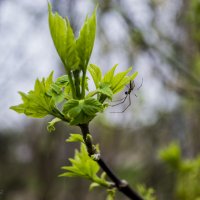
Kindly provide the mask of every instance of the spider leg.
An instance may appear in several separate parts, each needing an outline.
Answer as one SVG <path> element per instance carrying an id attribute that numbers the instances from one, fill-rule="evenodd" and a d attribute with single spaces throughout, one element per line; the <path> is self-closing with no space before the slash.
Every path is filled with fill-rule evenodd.
<path id="1" fill-rule="evenodd" d="M 122 113 L 126 111 L 128 108 L 129 107 L 131 106 L 131 98 L 129 94 L 129 103 L 126 108 L 122 111 Z"/>
<path id="2" fill-rule="evenodd" d="M 142 77 L 142 81 L 140 85 L 137 89 L 138 90 L 142 87 L 143 83 L 143 79 Z"/>
<path id="3" fill-rule="evenodd" d="M 118 100 L 112 101 L 113 102 L 118 102 L 124 100 L 126 96 Z"/>
<path id="4" fill-rule="evenodd" d="M 121 113 L 125 112 L 128 108 L 129 106 L 130 108 L 131 102 L 131 98 L 129 93 L 126 97 L 130 96 L 129 97 L 129 103 L 123 111 L 117 112 L 110 112 L 113 113 Z"/>
<path id="5" fill-rule="evenodd" d="M 118 103 L 113 105 L 109 105 L 112 107 L 119 105 L 125 102 L 127 98 L 129 95 L 127 94 L 122 100 L 121 98 L 121 102 Z"/>

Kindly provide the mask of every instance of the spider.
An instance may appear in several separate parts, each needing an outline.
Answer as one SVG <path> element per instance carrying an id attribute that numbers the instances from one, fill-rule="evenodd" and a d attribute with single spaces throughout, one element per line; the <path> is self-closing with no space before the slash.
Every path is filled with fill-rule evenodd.
<path id="1" fill-rule="evenodd" d="M 134 90 L 135 86 L 135 85 L 134 81 L 130 81 L 129 84 L 128 89 L 129 90 L 125 91 L 125 97 L 119 100 L 116 100 L 121 102 L 118 103 L 110 106 L 112 107 L 122 104 L 126 101 L 126 100 L 128 96 L 129 102 L 128 104 L 123 111 L 119 112 L 110 112 L 113 113 L 121 113 L 125 112 L 128 108 L 129 106 L 130 108 L 131 103 L 131 99 L 130 95 L 133 90 Z M 143 83 L 143 79 L 142 78 L 142 82 L 141 85 L 136 89 L 139 90 L 141 88 Z M 135 96 L 137 97 L 136 94 Z"/>

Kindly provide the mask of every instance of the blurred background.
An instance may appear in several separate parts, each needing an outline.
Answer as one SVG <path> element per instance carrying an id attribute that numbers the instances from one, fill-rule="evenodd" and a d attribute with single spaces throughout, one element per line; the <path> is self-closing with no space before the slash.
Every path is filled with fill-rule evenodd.
<path id="1" fill-rule="evenodd" d="M 100 144 L 103 157 L 120 177 L 127 180 L 134 187 L 139 184 L 154 188 L 157 199 L 162 200 L 194 200 L 200 197 L 199 181 L 200 177 L 200 162 L 198 157 L 200 149 L 200 0 L 98 0 L 88 0 L 84 1 L 76 0 L 52 0 L 53 10 L 58 12 L 63 16 L 68 16 L 77 35 L 87 13 L 91 14 L 97 3 L 98 5 L 97 24 L 97 35 L 91 62 L 101 67 L 103 72 L 108 71 L 114 64 L 119 63 L 118 71 L 122 71 L 130 66 L 134 66 L 132 70 L 140 72 L 135 81 L 136 87 L 131 96 L 131 106 L 123 113 L 110 113 L 123 111 L 128 102 L 115 107 L 109 108 L 107 112 L 98 116 L 91 124 L 91 130 L 95 142 Z M 27 92 L 33 88 L 35 79 L 45 77 L 54 69 L 56 78 L 65 72 L 55 49 L 48 29 L 47 2 L 39 0 L 32 1 L 20 0 L 0 0 L 0 91 L 1 95 L 0 110 L 0 200 L 76 200 L 105 199 L 105 193 L 99 190 L 88 193 L 88 182 L 80 179 L 60 178 L 56 177 L 63 171 L 59 167 L 69 164 L 68 158 L 73 156 L 76 145 L 64 143 L 69 133 L 80 132 L 80 130 L 62 123 L 57 125 L 55 133 L 48 133 L 46 129 L 47 123 L 51 118 L 46 118 L 42 120 L 28 118 L 13 111 L 8 108 L 21 102 L 17 91 Z M 172 145 L 166 154 L 159 155 L 159 151 L 166 148 L 172 141 L 176 141 L 176 146 Z M 173 163 L 185 163 L 186 168 L 184 172 Z M 190 179 L 191 190 L 188 186 L 181 190 L 181 183 L 187 184 Z M 123 195 L 118 194 L 116 199 L 126 199 Z M 122 98 L 124 94 L 120 93 L 116 99 Z M 169 162 L 173 168 L 169 167 Z"/>

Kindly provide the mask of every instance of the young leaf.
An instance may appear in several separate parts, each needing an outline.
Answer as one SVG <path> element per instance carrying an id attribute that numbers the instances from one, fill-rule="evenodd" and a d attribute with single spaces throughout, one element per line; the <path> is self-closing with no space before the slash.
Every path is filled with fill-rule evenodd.
<path id="1" fill-rule="evenodd" d="M 115 91 L 115 89 L 123 80 L 124 82 L 124 79 L 127 73 L 131 71 L 132 70 L 131 66 L 129 69 L 123 72 L 121 72 L 115 75 L 112 80 L 111 87 L 112 90 Z M 127 81 L 129 81 L 128 78 Z M 125 84 L 126 85 L 128 82 Z"/>
<path id="2" fill-rule="evenodd" d="M 60 85 L 64 86 L 69 83 L 69 80 L 68 75 L 65 75 L 61 76 L 57 78 L 55 83 L 58 85 Z"/>
<path id="3" fill-rule="evenodd" d="M 54 111 L 56 110 L 54 101 L 48 94 L 47 96 L 47 91 L 49 90 L 51 83 L 52 85 L 53 79 L 52 81 L 53 71 L 45 81 L 44 77 L 41 82 L 37 79 L 35 83 L 34 90 L 31 91 L 27 94 L 20 92 L 18 93 L 21 95 L 23 103 L 16 106 L 9 107 L 19 113 L 23 113 L 28 116 L 37 118 L 41 118 L 46 116 L 47 115 L 51 114 L 55 114 Z"/>
<path id="4" fill-rule="evenodd" d="M 71 119 L 70 124 L 74 125 L 86 123 L 90 121 L 91 119 L 95 117 L 96 113 L 102 111 L 103 109 L 103 107 L 101 103 L 97 100 L 93 98 L 87 98 L 89 99 L 81 100 L 75 100 L 73 99 L 68 101 L 64 104 L 63 111 L 64 115 Z"/>
<path id="5" fill-rule="evenodd" d="M 60 175 L 61 176 L 78 176 L 83 177 L 90 180 L 93 180 L 98 176 L 96 175 L 99 170 L 99 165 L 89 157 L 87 151 L 86 147 L 82 142 L 80 152 L 76 150 L 75 153 L 74 159 L 69 159 L 72 165 L 70 166 L 66 166 L 61 168 L 68 171 L 67 172 Z"/>
<path id="6" fill-rule="evenodd" d="M 107 192 L 107 196 L 106 200 L 114 200 L 115 199 L 116 189 L 114 188 L 112 189 L 108 189 Z"/>
<path id="7" fill-rule="evenodd" d="M 87 66 L 91 55 L 94 43 L 96 31 L 96 10 L 95 10 L 90 18 L 86 18 L 86 19 L 83 26 L 81 30 L 78 38 L 76 42 L 77 46 L 78 55 L 80 59 L 80 68 L 84 71 L 86 71 Z"/>
<path id="8" fill-rule="evenodd" d="M 130 81 L 133 81 L 137 75 L 139 73 L 137 72 L 134 73 L 130 76 L 124 76 L 124 77 L 119 83 L 113 90 L 114 95 L 115 94 L 121 91 L 125 86 L 126 85 L 130 83 Z M 113 81 L 114 83 L 114 80 Z"/>
<path id="9" fill-rule="evenodd" d="M 65 97 L 65 92 L 64 94 L 62 86 L 59 86 L 55 83 L 54 82 L 51 86 L 50 90 L 47 92 L 48 95 L 52 97 L 53 100 L 57 103 L 59 103 L 63 101 Z"/>
<path id="10" fill-rule="evenodd" d="M 101 185 L 95 182 L 92 182 L 89 187 L 89 191 L 91 191 L 95 188 L 98 187 L 102 186 Z"/>
<path id="11" fill-rule="evenodd" d="M 115 94 L 121 91 L 125 86 L 125 85 L 129 84 L 129 82 L 134 80 L 138 73 L 139 72 L 136 72 L 134 73 L 130 76 L 125 76 L 114 89 L 113 92 Z"/>
<path id="12" fill-rule="evenodd" d="M 83 136 L 80 134 L 70 134 L 70 137 L 65 141 L 68 142 L 80 142 L 84 143 Z"/>
<path id="13" fill-rule="evenodd" d="M 129 75 L 130 79 L 130 80 L 134 80 L 138 74 L 138 72 L 134 72 L 130 77 Z"/>
<path id="14" fill-rule="evenodd" d="M 62 102 L 65 98 L 68 99 L 70 95 L 70 91 L 71 89 L 69 85 L 69 80 L 67 75 L 65 75 L 60 77 L 55 81 L 55 83 L 50 84 L 50 88 L 47 93 L 47 94 L 52 97 L 55 102 L 58 103 Z"/>
<path id="15" fill-rule="evenodd" d="M 102 78 L 102 74 L 101 70 L 97 65 L 91 64 L 90 64 L 88 68 L 88 70 L 90 73 L 92 77 L 96 87 L 97 89 L 99 86 L 99 84 Z"/>
<path id="16" fill-rule="evenodd" d="M 154 189 L 150 188 L 147 188 L 143 185 L 138 185 L 137 188 L 139 192 L 143 197 L 145 200 L 156 200 L 155 193 Z"/>
<path id="17" fill-rule="evenodd" d="M 113 93 L 110 87 L 110 84 L 106 83 L 103 82 L 103 84 L 102 82 L 97 90 L 98 92 L 104 95 L 105 95 L 110 99 L 112 99 Z"/>
<path id="18" fill-rule="evenodd" d="M 111 83 L 112 79 L 113 79 L 114 73 L 116 69 L 116 67 L 119 65 L 117 64 L 115 65 L 111 68 L 112 69 L 108 71 L 104 76 L 102 80 L 102 82 L 107 83 Z"/>
<path id="19" fill-rule="evenodd" d="M 61 17 L 58 13 L 53 14 L 51 5 L 49 2 L 48 6 L 49 16 L 49 26 L 52 38 L 57 51 L 64 65 L 67 72 L 71 71 L 78 69 L 79 63 L 79 58 L 76 49 L 76 42 L 73 31 L 67 18 L 65 19 Z"/>
<path id="20" fill-rule="evenodd" d="M 55 124 L 61 121 L 62 120 L 58 118 L 54 118 L 52 121 L 48 122 L 47 130 L 50 132 L 55 131 Z"/>

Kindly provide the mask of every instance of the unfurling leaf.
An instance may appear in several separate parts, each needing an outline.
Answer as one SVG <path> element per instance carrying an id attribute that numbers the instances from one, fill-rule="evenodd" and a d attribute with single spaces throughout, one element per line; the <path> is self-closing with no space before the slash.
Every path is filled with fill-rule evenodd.
<path id="1" fill-rule="evenodd" d="M 88 156 L 88 153 L 85 145 L 81 143 L 81 147 L 80 152 L 77 150 L 76 149 L 74 159 L 69 159 L 70 163 L 71 161 L 72 166 L 66 166 L 61 168 L 68 171 L 64 173 L 59 176 L 69 176 L 71 177 L 80 176 L 90 180 L 92 180 L 96 179 L 97 175 L 96 175 L 99 170 L 99 165 Z"/>
<path id="2" fill-rule="evenodd" d="M 100 102 L 104 102 L 106 98 L 112 99 L 113 94 L 115 94 L 123 90 L 126 85 L 130 83 L 129 82 L 134 80 L 138 73 L 136 72 L 129 76 L 130 75 L 126 75 L 133 69 L 131 67 L 125 71 L 123 72 L 117 73 L 115 76 L 115 72 L 117 65 L 116 63 L 106 74 L 105 74 L 103 78 L 102 77 L 101 71 L 99 67 L 95 65 L 91 65 L 88 67 L 88 71 L 89 71 L 92 77 L 96 87 L 96 90 L 89 93 L 87 97 L 91 97 L 97 94 L 98 94 L 98 100 L 100 100 Z"/>
<path id="3" fill-rule="evenodd" d="M 82 28 L 80 31 L 79 37 L 78 38 L 76 42 L 77 46 L 77 50 L 80 61 L 80 68 L 84 71 L 86 71 L 87 66 L 91 55 L 94 44 L 95 37 L 96 33 L 96 10 L 95 10 L 91 17 L 86 19 Z"/>
<path id="4" fill-rule="evenodd" d="M 106 83 L 101 83 L 98 89 L 97 88 L 98 93 L 100 93 L 106 96 L 110 99 L 112 99 L 113 94 L 110 84 Z"/>
<path id="5" fill-rule="evenodd" d="M 91 64 L 90 64 L 88 68 L 88 70 L 90 73 L 92 77 L 96 87 L 97 89 L 99 86 L 99 84 L 102 78 L 102 74 L 101 70 L 97 65 Z"/>
<path id="6" fill-rule="evenodd" d="M 89 187 L 89 191 L 91 191 L 95 188 L 98 187 L 102 186 L 101 185 L 95 182 L 92 182 Z"/>
<path id="7" fill-rule="evenodd" d="M 19 113 L 23 113 L 28 116 L 38 118 L 42 118 L 50 114 L 54 114 L 54 113 L 56 109 L 54 100 L 47 94 L 47 92 L 50 88 L 50 87 L 53 82 L 53 71 L 45 81 L 44 77 L 41 82 L 37 79 L 35 83 L 34 90 L 31 91 L 26 94 L 22 92 L 19 92 L 20 96 L 21 95 L 23 103 L 16 106 L 9 107 Z"/>
<path id="8" fill-rule="evenodd" d="M 63 112 L 66 117 L 71 119 L 70 122 L 70 124 L 75 125 L 86 123 L 88 122 L 95 117 L 96 113 L 102 111 L 103 109 L 103 107 L 101 103 L 97 100 L 93 98 L 90 98 L 82 100 L 77 100 L 73 99 L 68 101 L 64 104 Z"/>
<path id="9" fill-rule="evenodd" d="M 70 134 L 70 137 L 65 141 L 68 142 L 80 142 L 84 143 L 83 136 L 80 134 Z"/>
<path id="10" fill-rule="evenodd" d="M 71 97 L 70 89 L 71 89 L 69 85 L 69 80 L 67 75 L 66 75 L 59 77 L 55 82 L 50 85 L 50 89 L 48 90 L 47 94 L 52 97 L 55 102 L 55 103 L 59 103 L 63 101 L 66 97 L 66 99 L 71 98 L 70 95 Z"/>
<path id="11" fill-rule="evenodd" d="M 62 120 L 58 118 L 54 118 L 52 121 L 48 122 L 47 130 L 50 132 L 55 131 L 55 124 L 61 121 Z"/>
<path id="12" fill-rule="evenodd" d="M 141 194 L 144 199 L 145 200 L 157 200 L 157 198 L 155 196 L 155 192 L 153 188 L 147 188 L 143 185 L 138 185 L 137 188 L 138 192 Z"/>
<path id="13" fill-rule="evenodd" d="M 76 48 L 76 42 L 73 31 L 67 18 L 63 18 L 57 13 L 53 14 L 51 5 L 49 2 L 48 6 L 49 14 L 49 26 L 52 38 L 57 51 L 64 65 L 67 72 L 77 70 L 79 66 L 79 59 L 78 54 Z"/>
<path id="14" fill-rule="evenodd" d="M 96 174 L 99 172 L 100 168 L 98 164 L 94 160 L 89 157 L 86 147 L 84 143 L 81 143 L 81 146 L 80 151 L 77 150 L 76 149 L 74 158 L 69 160 L 72 165 L 70 166 L 65 166 L 61 168 L 68 171 L 60 175 L 62 177 L 83 177 L 93 182 L 90 187 L 90 189 L 92 189 L 96 186 L 110 187 L 111 185 L 111 183 L 107 181 L 106 180 L 104 175 L 100 177 Z"/>
<path id="15" fill-rule="evenodd" d="M 112 189 L 108 189 L 107 192 L 107 196 L 106 200 L 114 200 L 115 199 L 116 189 L 114 188 Z"/>
<path id="16" fill-rule="evenodd" d="M 117 66 L 119 65 L 117 64 L 113 66 L 104 76 L 102 80 L 102 82 L 107 83 L 111 83 L 114 76 L 115 71 Z"/>

